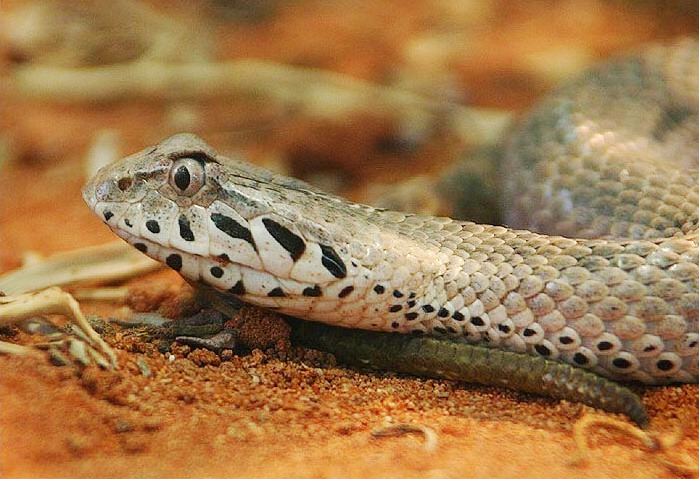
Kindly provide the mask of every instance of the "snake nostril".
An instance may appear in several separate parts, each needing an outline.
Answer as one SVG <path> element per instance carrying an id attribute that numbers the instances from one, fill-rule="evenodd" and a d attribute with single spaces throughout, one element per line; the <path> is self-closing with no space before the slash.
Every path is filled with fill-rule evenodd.
<path id="1" fill-rule="evenodd" d="M 122 191 L 124 191 L 131 187 L 132 183 L 131 179 L 127 177 L 126 177 L 119 179 L 117 183 L 118 188 Z"/>

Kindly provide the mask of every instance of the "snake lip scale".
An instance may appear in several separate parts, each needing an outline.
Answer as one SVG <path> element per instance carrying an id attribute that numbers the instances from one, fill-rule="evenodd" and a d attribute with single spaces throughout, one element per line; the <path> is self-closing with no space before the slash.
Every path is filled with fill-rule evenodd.
<path id="1" fill-rule="evenodd" d="M 564 363 L 612 380 L 651 384 L 696 383 L 699 378 L 699 176 L 699 46 L 695 40 L 681 40 L 670 46 L 651 46 L 642 52 L 598 66 L 544 100 L 510 132 L 502 147 L 505 170 L 519 172 L 504 178 L 508 223 L 524 230 L 383 210 L 353 203 L 318 190 L 299 180 L 280 176 L 244 162 L 224 158 L 193 134 L 180 134 L 102 169 L 82 190 L 86 202 L 112 230 L 141 251 L 175 269 L 185 278 L 289 315 L 348 328 L 444 337 Z M 551 232 L 552 237 L 531 230 Z"/>

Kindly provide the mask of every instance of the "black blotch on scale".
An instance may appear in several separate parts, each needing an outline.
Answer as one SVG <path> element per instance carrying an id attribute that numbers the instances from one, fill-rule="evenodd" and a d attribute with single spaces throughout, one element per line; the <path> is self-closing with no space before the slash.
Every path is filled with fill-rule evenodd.
<path id="1" fill-rule="evenodd" d="M 616 357 L 618 358 L 616 358 L 612 360 L 612 364 L 617 368 L 624 369 L 628 368 L 632 365 L 631 364 L 627 359 Z"/>
<path id="2" fill-rule="evenodd" d="M 660 360 L 656 363 L 656 367 L 661 371 L 668 371 L 672 369 L 674 365 L 671 360 L 663 359 L 661 360 Z"/>
<path id="3" fill-rule="evenodd" d="M 211 213 L 211 219 L 215 226 L 230 237 L 244 240 L 251 244 L 256 251 L 257 249 L 252 236 L 250 230 L 242 225 L 232 218 L 218 213 Z"/>
<path id="4" fill-rule="evenodd" d="M 147 220 L 145 224 L 147 229 L 152 233 L 157 235 L 160 231 L 160 227 L 157 221 L 153 220 Z"/>
<path id="5" fill-rule="evenodd" d="M 402 306 L 400 305 L 393 305 L 389 308 L 389 312 L 397 312 L 401 310 L 402 308 Z"/>
<path id="6" fill-rule="evenodd" d="M 536 344 L 534 347 L 537 353 L 541 355 L 546 357 L 551 355 L 551 353 L 550 349 L 546 346 L 542 344 Z"/>
<path id="7" fill-rule="evenodd" d="M 166 259 L 166 264 L 171 268 L 176 271 L 179 271 L 182 267 L 182 257 L 178 254 L 170 254 Z"/>
<path id="8" fill-rule="evenodd" d="M 268 292 L 267 296 L 270 297 L 286 297 L 286 293 L 283 291 L 281 287 L 277 287 Z"/>
<path id="9" fill-rule="evenodd" d="M 235 285 L 231 287 L 228 291 L 233 294 L 240 295 L 244 295 L 246 292 L 246 290 L 242 281 L 243 280 L 238 280 Z"/>
<path id="10" fill-rule="evenodd" d="M 307 287 L 302 291 L 303 296 L 310 297 L 319 297 L 322 295 L 322 291 L 320 287 L 317 285 L 313 286 L 315 287 Z"/>
<path id="11" fill-rule="evenodd" d="M 385 291 L 385 287 L 381 285 L 377 284 L 373 289 L 374 290 L 376 294 L 383 294 Z"/>
<path id="12" fill-rule="evenodd" d="M 418 313 L 416 312 L 408 312 L 410 313 L 405 313 L 405 318 L 410 321 L 417 319 L 418 315 Z"/>
<path id="13" fill-rule="evenodd" d="M 576 364 L 580 365 L 584 365 L 588 364 L 588 357 L 583 354 L 579 352 L 578 352 L 573 355 L 573 360 Z"/>
<path id="14" fill-rule="evenodd" d="M 210 270 L 211 275 L 215 277 L 216 278 L 220 278 L 222 277 L 224 273 L 223 269 L 217 266 L 213 266 L 215 267 L 211 267 Z"/>
<path id="15" fill-rule="evenodd" d="M 126 226 L 130 228 L 134 226 L 132 225 L 131 221 L 127 218 L 123 220 L 125 221 L 124 222 Z"/>
<path id="16" fill-rule="evenodd" d="M 278 223 L 268 218 L 263 218 L 262 220 L 263 224 L 272 237 L 288 252 L 294 262 L 298 260 L 305 251 L 306 245 L 302 238 L 295 234 L 285 227 Z"/>
<path id="17" fill-rule="evenodd" d="M 337 278 L 345 278 L 347 274 L 346 266 L 334 249 L 330 246 L 320 244 L 322 255 L 323 255 L 321 260 L 323 265 L 331 274 Z"/>
<path id="18" fill-rule="evenodd" d="M 103 214 L 105 221 L 109 221 L 114 215 L 111 211 L 107 210 L 105 210 Z"/>
<path id="19" fill-rule="evenodd" d="M 148 252 L 147 251 L 147 246 L 143 243 L 134 243 L 134 247 L 138 250 L 144 253 Z"/>
<path id="20" fill-rule="evenodd" d="M 189 220 L 183 215 L 181 215 L 178 220 L 179 227 L 180 231 L 180 236 L 186 241 L 190 242 L 195 240 L 193 232 L 191 229 Z"/>
<path id="21" fill-rule="evenodd" d="M 352 287 L 351 285 L 346 287 L 343 290 L 342 289 L 338 295 L 339 298 L 344 298 L 350 294 L 355 289 L 353 285 Z"/>

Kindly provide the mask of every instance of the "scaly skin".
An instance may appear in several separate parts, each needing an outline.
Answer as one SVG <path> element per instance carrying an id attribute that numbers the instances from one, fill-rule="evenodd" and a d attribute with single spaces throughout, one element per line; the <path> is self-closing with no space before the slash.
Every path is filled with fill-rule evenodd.
<path id="1" fill-rule="evenodd" d="M 699 145 L 698 94 L 699 46 L 687 40 L 669 48 L 655 47 L 633 58 L 604 65 L 547 100 L 511 134 L 505 150 L 508 193 L 513 198 L 508 223 L 580 237 L 547 236 L 523 230 L 379 210 L 325 194 L 304 183 L 221 157 L 194 135 L 181 134 L 101 170 L 83 190 L 87 203 L 116 233 L 153 258 L 163 261 L 189 280 L 202 282 L 252 303 L 298 317 L 346 327 L 459 338 L 582 367 L 613 380 L 636 380 L 644 383 L 695 382 L 699 379 L 699 189 L 695 167 Z"/>

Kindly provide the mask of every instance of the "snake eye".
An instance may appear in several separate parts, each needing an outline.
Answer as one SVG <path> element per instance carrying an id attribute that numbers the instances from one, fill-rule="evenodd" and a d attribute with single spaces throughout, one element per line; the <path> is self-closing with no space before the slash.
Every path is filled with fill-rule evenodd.
<path id="1" fill-rule="evenodd" d="M 205 177 L 204 165 L 201 162 L 189 157 L 183 157 L 174 161 L 169 173 L 169 184 L 180 194 L 186 196 L 192 196 L 204 185 Z"/>

